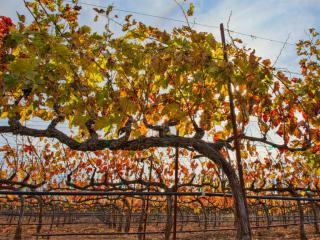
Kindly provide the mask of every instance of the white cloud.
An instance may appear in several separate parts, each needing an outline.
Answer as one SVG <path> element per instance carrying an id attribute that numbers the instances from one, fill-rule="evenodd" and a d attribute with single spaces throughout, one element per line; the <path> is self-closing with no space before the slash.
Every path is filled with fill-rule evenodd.
<path id="1" fill-rule="evenodd" d="M 255 1 L 248 1 L 229 0 L 225 1 L 219 1 L 210 8 L 210 10 L 202 14 L 198 14 L 197 21 L 203 23 L 211 25 L 217 25 L 221 22 L 226 23 L 232 10 L 232 16 L 230 24 L 230 28 L 236 31 L 264 37 L 274 39 L 281 41 L 285 41 L 289 33 L 291 35 L 288 42 L 295 43 L 300 39 L 306 38 L 306 32 L 308 28 L 317 26 L 320 19 L 320 9 L 319 5 L 320 1 L 309 1 L 287 0 L 280 1 L 274 0 L 263 1 L 259 0 Z M 248 47 L 254 48 L 259 55 L 275 60 L 283 45 L 276 43 L 254 38 L 240 36 Z M 296 71 L 297 59 L 295 52 L 295 46 L 287 45 L 280 58 L 277 65 L 290 68 Z M 209 30 L 202 27 L 202 30 Z"/>

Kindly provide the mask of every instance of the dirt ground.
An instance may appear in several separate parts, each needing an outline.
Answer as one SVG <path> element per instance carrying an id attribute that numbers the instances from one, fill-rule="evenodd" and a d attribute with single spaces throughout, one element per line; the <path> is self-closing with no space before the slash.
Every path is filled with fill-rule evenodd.
<path id="1" fill-rule="evenodd" d="M 279 239 L 283 240 L 288 239 L 299 239 L 299 225 L 289 226 L 287 228 L 281 227 L 270 228 L 269 230 L 265 228 L 253 229 L 253 239 L 260 240 L 264 240 Z M 79 224 L 75 225 L 62 225 L 54 226 L 50 232 L 48 224 L 42 227 L 41 233 L 99 233 L 112 232 L 113 230 L 104 225 L 98 224 Z M 224 230 L 222 229 L 214 232 L 198 233 L 178 233 L 177 238 L 182 240 L 192 240 L 197 239 L 202 240 L 209 240 L 214 239 L 221 240 L 234 239 L 234 231 Z M 51 240 L 68 240 L 91 239 L 89 240 L 98 239 L 126 239 L 130 240 L 137 239 L 137 235 L 129 235 L 116 236 L 88 236 L 84 235 L 72 236 L 56 236 L 48 238 Z M 15 230 L 15 226 L 0 225 L 0 240 L 6 240 L 13 239 Z M 36 236 L 32 236 L 36 233 L 36 225 L 23 226 L 22 235 L 22 239 L 30 240 L 37 239 Z M 316 235 L 312 224 L 307 224 L 305 227 L 308 239 L 313 240 L 320 239 L 320 235 Z M 151 240 L 159 240 L 164 238 L 163 235 L 150 235 L 145 238 Z M 188 225 L 182 230 L 199 230 L 199 225 Z M 162 226 L 149 226 L 147 230 L 150 231 L 161 231 Z M 49 239 L 45 237 L 39 237 L 39 239 Z M 180 227 L 176 228 L 179 232 Z"/>

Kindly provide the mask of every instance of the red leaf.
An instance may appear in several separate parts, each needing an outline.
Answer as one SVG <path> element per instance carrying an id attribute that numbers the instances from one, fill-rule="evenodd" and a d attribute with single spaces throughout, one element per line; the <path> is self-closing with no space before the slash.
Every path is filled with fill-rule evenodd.
<path id="1" fill-rule="evenodd" d="M 307 120 L 307 118 L 308 118 L 306 113 L 303 111 L 302 110 L 302 115 L 305 120 Z"/>
<path id="2" fill-rule="evenodd" d="M 24 145 L 23 148 L 24 151 L 28 153 L 30 153 L 34 151 L 35 150 L 33 146 L 31 145 Z"/>
<path id="3" fill-rule="evenodd" d="M 101 159 L 97 159 L 96 162 L 97 166 L 100 166 L 102 164 L 102 160 Z"/>
<path id="4" fill-rule="evenodd" d="M 214 168 L 215 164 L 210 161 L 210 163 L 209 161 L 207 165 L 208 169 Z"/>
<path id="5" fill-rule="evenodd" d="M 267 116 L 269 115 L 265 114 L 263 116 L 263 121 L 266 122 L 267 122 L 269 117 Z"/>
<path id="6" fill-rule="evenodd" d="M 277 132 L 278 135 L 282 136 L 283 135 L 283 131 L 281 127 L 280 127 Z"/>

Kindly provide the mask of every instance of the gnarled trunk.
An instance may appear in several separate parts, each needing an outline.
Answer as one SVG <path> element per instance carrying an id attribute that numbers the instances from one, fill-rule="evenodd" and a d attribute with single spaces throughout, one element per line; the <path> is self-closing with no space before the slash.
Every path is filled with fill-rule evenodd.
<path id="1" fill-rule="evenodd" d="M 312 204 L 312 209 L 314 217 L 314 226 L 316 234 L 319 234 L 320 232 L 318 222 L 318 213 L 316 208 L 316 204 L 314 202 L 310 203 Z"/>
<path id="2" fill-rule="evenodd" d="M 166 196 L 167 204 L 166 217 L 165 232 L 165 240 L 169 240 L 170 239 L 171 231 L 173 224 L 172 211 L 173 203 L 172 196 Z"/>
<path id="3" fill-rule="evenodd" d="M 141 212 L 139 218 L 138 232 L 141 233 L 142 233 L 144 229 L 143 228 L 143 222 L 145 221 L 143 221 L 145 217 L 145 209 L 146 203 L 145 196 L 141 196 Z M 143 234 L 139 234 L 138 236 L 138 240 L 142 240 L 143 238 Z"/>
<path id="4" fill-rule="evenodd" d="M 126 216 L 124 230 L 125 232 L 129 232 L 130 230 L 131 220 L 132 212 L 132 208 L 129 203 L 127 199 L 124 199 L 123 202 L 124 202 L 124 206 L 126 209 Z"/>
<path id="5" fill-rule="evenodd" d="M 270 229 L 270 224 L 271 226 L 272 221 L 269 214 L 269 210 L 267 206 L 265 205 L 267 204 L 263 204 L 263 206 L 265 214 L 267 221 L 267 229 Z"/>
<path id="6" fill-rule="evenodd" d="M 25 208 L 24 201 L 24 197 L 20 197 L 20 209 L 18 222 L 15 233 L 14 240 L 21 240 L 22 238 L 22 224 Z"/>
<path id="7" fill-rule="evenodd" d="M 38 222 L 36 230 L 36 233 L 39 234 L 41 230 L 42 226 L 43 209 L 43 202 L 41 198 L 38 199 L 39 209 Z M 38 240 L 38 235 L 37 238 Z"/>
<path id="8" fill-rule="evenodd" d="M 304 227 L 304 213 L 303 208 L 300 201 L 298 200 L 297 202 L 299 211 L 300 227 L 300 239 L 302 240 L 306 240 L 308 239 L 306 235 L 306 233 Z"/>
<path id="9" fill-rule="evenodd" d="M 194 144 L 195 149 L 200 153 L 206 156 L 212 160 L 217 165 L 222 168 L 228 179 L 233 196 L 234 202 L 237 233 L 236 239 L 243 240 L 251 240 L 251 234 L 249 218 L 248 213 L 246 207 L 245 199 L 242 193 L 240 183 L 235 171 L 235 170 L 232 166 L 218 151 L 211 147 L 207 144 L 202 144 L 198 142 Z"/>

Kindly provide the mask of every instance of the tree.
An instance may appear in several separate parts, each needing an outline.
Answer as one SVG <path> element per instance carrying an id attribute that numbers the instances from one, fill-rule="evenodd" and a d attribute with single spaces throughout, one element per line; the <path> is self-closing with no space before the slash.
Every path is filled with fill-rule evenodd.
<path id="1" fill-rule="evenodd" d="M 290 79 L 281 72 L 275 73 L 270 61 L 256 56 L 254 50 L 234 45 L 228 45 L 226 50 L 230 59 L 227 64 L 223 59 L 222 45 L 209 33 L 195 31 L 189 26 L 175 27 L 171 33 L 135 21 L 130 14 L 125 19 L 125 24 L 120 24 L 112 13 L 112 7 L 105 9 L 94 9 L 98 14 L 106 16 L 110 22 L 121 26 L 124 36 L 114 37 L 109 24 L 105 26 L 106 31 L 102 33 L 92 32 L 89 26 L 79 26 L 78 17 L 81 9 L 79 5 L 50 0 L 38 0 L 25 3 L 33 18 L 32 24 L 26 24 L 24 16 L 18 15 L 19 21 L 15 26 L 8 18 L 1 17 L 0 42 L 1 47 L 0 84 L 0 117 L 8 120 L 8 125 L 0 127 L 0 133 L 10 133 L 35 137 L 54 138 L 74 150 L 83 151 L 94 151 L 102 149 L 132 151 L 144 150 L 152 148 L 177 147 L 193 151 L 209 159 L 222 169 L 228 179 L 233 194 L 237 224 L 237 239 L 251 239 L 250 228 L 244 199 L 235 169 L 220 151 L 224 147 L 233 152 L 231 144 L 234 138 L 230 118 L 229 100 L 227 84 L 231 78 L 233 87 L 239 138 L 251 145 L 261 141 L 287 153 L 307 150 L 320 135 L 315 129 L 319 122 L 309 120 L 314 118 L 314 113 L 305 110 L 301 101 L 311 103 L 304 88 L 296 83 L 303 85 L 303 80 Z M 23 126 L 23 121 L 38 118 L 50 122 L 45 130 Z M 252 118 L 257 119 L 262 136 L 250 136 L 244 134 Z M 68 123 L 70 127 L 78 127 L 79 131 L 74 135 L 69 135 L 57 129 L 57 124 Z M 309 72 L 315 67 L 307 64 L 302 66 L 303 74 L 312 81 L 317 78 Z M 281 137 L 281 143 L 274 142 L 266 138 L 269 131 Z M 216 127 L 223 128 L 217 133 Z M 204 135 L 211 140 L 203 140 Z M 178 137 L 174 130 L 180 132 Z M 240 41 L 235 39 L 234 44 Z"/>

